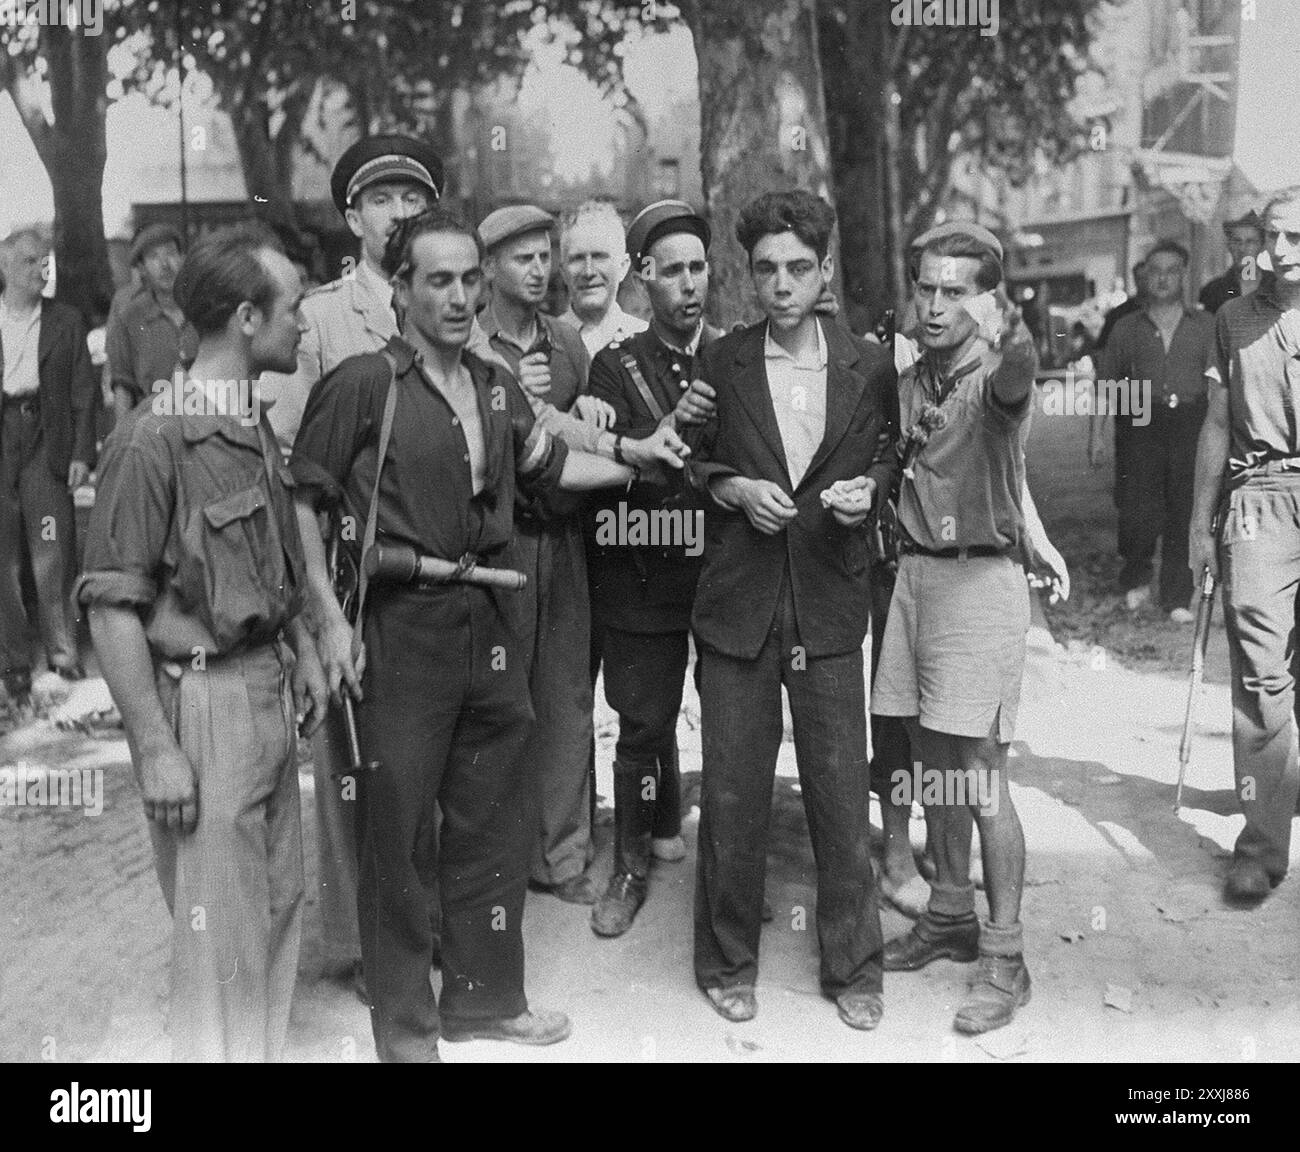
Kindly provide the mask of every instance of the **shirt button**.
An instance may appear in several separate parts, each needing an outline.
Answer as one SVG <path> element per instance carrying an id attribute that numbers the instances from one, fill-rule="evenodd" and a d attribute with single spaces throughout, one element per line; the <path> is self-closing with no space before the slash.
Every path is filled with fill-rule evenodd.
<path id="1" fill-rule="evenodd" d="M 462 458 L 464 462 L 468 463 L 470 460 L 469 454 L 464 454 Z"/>
<path id="2" fill-rule="evenodd" d="M 459 426 L 459 421 L 458 417 L 453 416 L 450 424 L 454 427 Z"/>

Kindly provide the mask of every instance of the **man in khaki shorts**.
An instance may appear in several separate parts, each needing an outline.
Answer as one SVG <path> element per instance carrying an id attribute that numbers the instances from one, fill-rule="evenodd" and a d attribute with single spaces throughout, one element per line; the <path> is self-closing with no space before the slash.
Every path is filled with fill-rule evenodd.
<path id="1" fill-rule="evenodd" d="M 884 970 L 912 972 L 939 958 L 981 962 L 953 1024 L 961 1032 L 978 1033 L 1006 1025 L 1031 994 L 1019 920 L 1025 841 L 1007 786 L 1006 763 L 1019 697 L 1030 608 L 1020 553 L 1024 459 L 1035 362 L 1031 339 L 1022 324 L 1002 338 L 993 293 L 1002 279 L 1002 246 L 990 232 L 976 225 L 954 222 L 924 235 L 915 292 L 922 356 L 899 379 L 904 472 L 899 496 L 902 554 L 872 697 L 873 714 L 904 717 L 918 761 L 909 779 L 894 781 L 924 803 L 937 873 L 926 911 L 909 933 L 885 944 Z M 976 916 L 969 864 L 973 820 L 979 825 L 990 914 L 982 929 Z"/>

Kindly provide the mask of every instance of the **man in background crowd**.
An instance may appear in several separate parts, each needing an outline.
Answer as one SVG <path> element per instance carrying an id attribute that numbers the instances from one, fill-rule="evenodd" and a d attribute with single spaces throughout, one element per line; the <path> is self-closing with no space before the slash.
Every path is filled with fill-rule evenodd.
<path id="1" fill-rule="evenodd" d="M 1201 306 L 1213 316 L 1227 300 L 1254 292 L 1259 285 L 1262 272 L 1258 265 L 1259 258 L 1264 249 L 1264 231 L 1263 220 L 1253 209 L 1238 218 L 1224 222 L 1223 229 L 1230 263 L 1228 269 L 1202 286 L 1198 299 Z"/>
<path id="2" fill-rule="evenodd" d="M 1116 500 L 1119 512 L 1118 550 L 1123 562 L 1118 584 L 1128 609 L 1134 612 L 1149 600 L 1156 541 L 1162 544 L 1158 596 L 1161 609 L 1175 623 L 1186 624 L 1194 619 L 1189 607 L 1193 586 L 1185 552 L 1191 512 L 1197 437 L 1206 411 L 1205 369 L 1211 363 L 1214 321 L 1207 313 L 1190 307 L 1184 299 L 1188 252 L 1181 244 L 1167 240 L 1156 244 L 1143 261 L 1145 293 L 1143 307 L 1118 321 L 1100 355 L 1098 379 L 1124 382 L 1116 394 L 1128 402 L 1114 415 Z"/>
<path id="3" fill-rule="evenodd" d="M 617 300 L 618 290 L 631 265 L 623 225 L 615 207 L 604 201 L 587 201 L 562 219 L 560 234 L 561 269 L 569 291 L 570 309 L 560 317 L 577 328 L 591 357 L 613 340 L 624 340 L 647 329 L 647 322 L 623 310 Z"/>
<path id="4" fill-rule="evenodd" d="M 0 377 L 4 383 L 0 413 L 0 668 L 6 693 L 21 708 L 30 702 L 32 663 L 29 648 L 29 622 L 22 594 L 24 552 L 30 558 L 40 636 L 50 667 L 67 680 L 82 679 L 69 597 L 75 572 L 75 513 L 72 493 L 86 482 L 96 459 L 95 422 L 99 395 L 82 319 L 74 308 L 44 297 L 51 250 L 49 237 L 35 227 L 10 234 L 0 248 L 5 285 L 0 301 Z"/>
<path id="5" fill-rule="evenodd" d="M 187 322 L 173 296 L 173 287 L 184 256 L 181 235 L 168 225 L 156 224 L 143 227 L 131 242 L 130 263 L 140 279 L 138 287 L 115 298 L 107 326 L 106 347 L 116 419 L 120 421 L 162 380 L 170 386 L 175 369 L 188 367 L 197 350 L 198 337 L 192 325 Z"/>

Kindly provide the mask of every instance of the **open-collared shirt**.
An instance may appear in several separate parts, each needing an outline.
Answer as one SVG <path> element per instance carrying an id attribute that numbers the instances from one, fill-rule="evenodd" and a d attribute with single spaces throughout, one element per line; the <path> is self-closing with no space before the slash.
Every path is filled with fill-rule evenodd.
<path id="1" fill-rule="evenodd" d="M 35 395 L 39 389 L 38 355 L 41 324 L 41 309 L 39 300 L 29 313 L 14 312 L 0 299 L 0 361 L 3 365 L 3 395 L 10 397 Z"/>
<path id="2" fill-rule="evenodd" d="M 587 351 L 591 357 L 614 341 L 621 341 L 648 328 L 648 322 L 625 311 L 615 300 L 597 325 L 588 325 L 570 308 L 558 318 L 577 329 Z"/>
<path id="3" fill-rule="evenodd" d="M 1205 372 L 1211 361 L 1214 335 L 1214 319 L 1205 312 L 1185 307 L 1167 349 L 1158 327 L 1146 309 L 1130 313 L 1117 322 L 1102 351 L 1097 375 L 1104 380 L 1128 380 L 1150 388 L 1151 401 L 1157 411 L 1203 401 L 1206 395 Z"/>
<path id="4" fill-rule="evenodd" d="M 820 321 L 815 324 L 817 343 L 814 357 L 797 359 L 773 338 L 769 324 L 765 333 L 764 350 L 767 381 L 786 457 L 787 468 L 792 486 L 797 487 L 807 470 L 825 434 L 827 371 L 827 348 Z"/>

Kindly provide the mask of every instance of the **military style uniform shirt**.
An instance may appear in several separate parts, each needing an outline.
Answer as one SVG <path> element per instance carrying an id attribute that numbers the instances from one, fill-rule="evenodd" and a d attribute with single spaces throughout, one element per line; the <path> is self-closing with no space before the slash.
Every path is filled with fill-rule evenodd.
<path id="1" fill-rule="evenodd" d="M 1205 401 L 1206 393 L 1204 373 L 1210 362 L 1215 320 L 1205 312 L 1185 308 L 1167 349 L 1157 326 L 1145 309 L 1127 315 L 1116 324 L 1101 353 L 1098 376 L 1102 380 L 1123 379 L 1150 384 L 1152 405 L 1156 410 Z M 1138 414 L 1131 407 L 1129 416 L 1116 415 L 1118 421 Z"/>
<path id="2" fill-rule="evenodd" d="M 968 357 L 945 377 L 940 375 L 929 355 L 924 354 L 898 378 L 903 443 L 912 427 L 920 420 L 924 406 L 941 402 L 945 423 L 933 431 L 915 459 L 911 477 L 902 477 L 898 508 L 900 525 L 913 542 L 931 552 L 975 547 L 1009 550 L 1018 546 L 1023 521 L 1022 500 L 1032 387 L 1020 404 L 1007 408 L 993 391 L 1002 373 L 1013 379 L 1026 372 L 1032 382 L 1033 357 L 1003 356 L 978 339 Z"/>
<path id="3" fill-rule="evenodd" d="M 1230 436 L 1228 479 L 1234 486 L 1261 471 L 1270 462 L 1289 461 L 1300 471 L 1300 430 L 1297 425 L 1297 398 L 1300 394 L 1300 313 L 1286 308 L 1277 296 L 1275 278 L 1269 272 L 1254 293 L 1227 302 L 1216 315 L 1213 361 L 1206 375 L 1228 389 Z"/>
<path id="4" fill-rule="evenodd" d="M 111 385 L 129 392 L 133 406 L 152 392 L 157 381 L 171 382 L 176 368 L 187 368 L 197 354 L 198 336 L 192 325 L 185 321 L 179 329 L 161 307 L 151 291 L 142 287 L 136 294 L 126 298 L 109 319 L 106 335 L 106 355 L 109 360 Z"/>
<path id="5" fill-rule="evenodd" d="M 197 650 L 218 657 L 273 641 L 304 604 L 305 565 L 293 502 L 293 479 L 277 453 L 265 416 L 257 427 L 246 425 L 236 416 L 157 415 L 147 411 L 110 436 L 121 440 L 109 450 L 90 523 L 83 571 L 75 591 L 79 603 L 132 606 L 141 612 L 149 645 L 158 658 L 190 661 Z"/>
<path id="6" fill-rule="evenodd" d="M 397 408 L 380 488 L 377 538 L 409 544 L 422 554 L 454 561 L 470 552 L 489 559 L 509 545 L 513 533 L 516 483 L 543 496 L 557 490 L 568 448 L 539 427 L 519 386 L 499 367 L 466 353 L 463 358 L 475 390 L 483 443 L 484 483 L 475 494 L 470 452 L 461 418 L 419 366 L 414 349 L 399 337 L 386 346 L 396 361 Z M 368 509 L 377 471 L 378 441 L 390 375 L 388 361 L 374 354 L 348 358 L 322 380 L 309 397 L 290 464 L 296 482 L 311 495 L 318 511 L 328 499 L 340 498 L 362 519 Z"/>
<path id="7" fill-rule="evenodd" d="M 652 633 L 687 630 L 702 554 L 688 555 L 684 545 L 600 545 L 597 535 L 597 517 L 603 512 L 618 517 L 623 504 L 627 514 L 671 508 L 678 515 L 695 515 L 701 503 L 679 477 L 667 486 L 646 481 L 635 482 L 627 489 L 609 489 L 591 493 L 587 526 L 590 586 L 594 605 L 603 623 L 630 632 Z M 654 432 L 660 420 L 644 399 L 624 359 L 630 356 L 662 414 L 672 413 L 685 385 L 700 375 L 700 355 L 722 332 L 702 325 L 686 349 L 673 348 L 649 328 L 624 341 L 614 341 L 594 356 L 589 383 L 590 394 L 614 407 L 613 433 L 632 438 L 644 438 Z"/>

